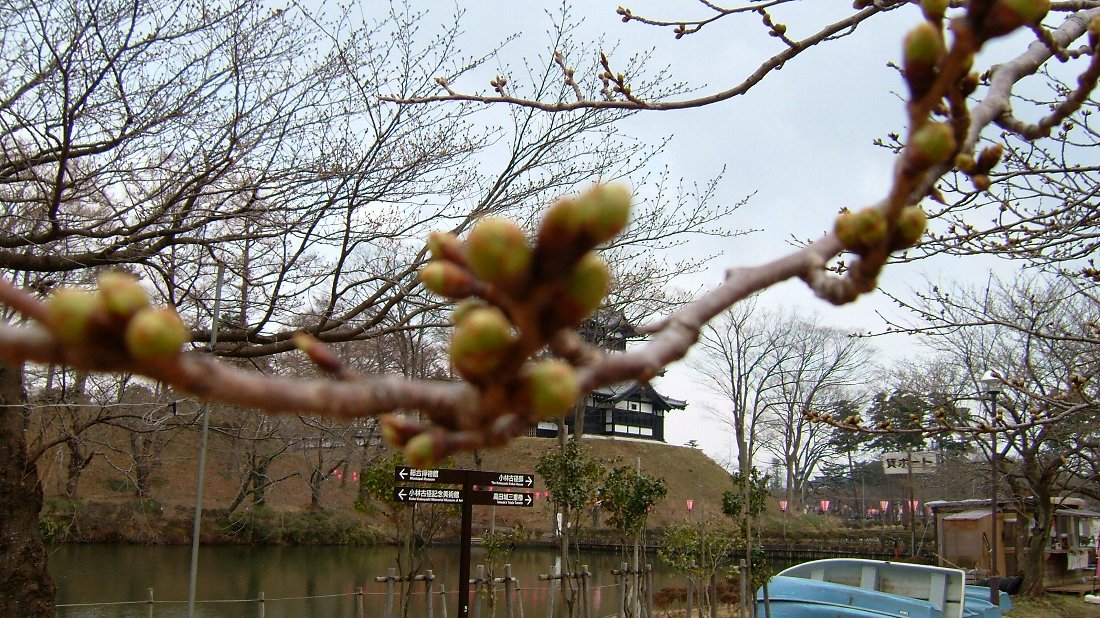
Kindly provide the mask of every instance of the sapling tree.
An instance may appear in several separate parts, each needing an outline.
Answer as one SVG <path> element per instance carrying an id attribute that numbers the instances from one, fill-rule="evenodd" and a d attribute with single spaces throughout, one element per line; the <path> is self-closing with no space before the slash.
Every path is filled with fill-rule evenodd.
<path id="1" fill-rule="evenodd" d="M 667 495 L 667 487 L 663 479 L 643 474 L 640 471 L 624 465 L 616 467 L 607 474 L 600 492 L 600 507 L 609 513 L 608 523 L 622 535 L 624 540 L 630 543 L 632 568 L 635 573 L 641 573 L 640 554 L 642 550 L 648 517 L 654 506 Z M 628 591 L 630 616 L 640 616 L 641 586 L 634 586 Z M 635 581 L 641 581 L 639 576 Z"/>
<path id="2" fill-rule="evenodd" d="M 577 564 L 572 540 L 581 527 L 584 513 L 599 500 L 599 490 L 607 471 L 604 463 L 593 454 L 590 445 L 571 437 L 559 448 L 548 450 L 541 455 L 536 464 L 536 470 L 549 490 L 556 518 L 560 516 L 559 545 L 563 568 L 571 573 Z M 581 610 L 577 601 L 578 590 L 572 579 L 566 578 L 561 581 L 566 610 L 570 615 Z"/>
<path id="3" fill-rule="evenodd" d="M 676 523 L 665 530 L 657 551 L 659 557 L 672 568 L 688 577 L 696 591 L 706 589 L 706 593 L 699 594 L 699 605 L 704 615 L 714 615 L 718 606 L 714 588 L 708 584 L 719 576 L 725 576 L 733 573 L 732 563 L 737 559 L 737 551 L 745 541 L 738 528 L 713 519 L 704 519 L 698 522 Z"/>

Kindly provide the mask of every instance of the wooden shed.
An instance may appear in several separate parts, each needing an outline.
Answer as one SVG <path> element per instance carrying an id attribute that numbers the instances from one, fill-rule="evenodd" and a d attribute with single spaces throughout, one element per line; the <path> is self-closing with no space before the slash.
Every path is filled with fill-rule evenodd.
<path id="1" fill-rule="evenodd" d="M 1092 582 L 1096 573 L 1098 536 L 1100 532 L 1100 512 L 1087 509 L 1085 501 L 1077 498 L 1056 498 L 1055 520 L 1045 554 L 1044 581 L 1047 588 L 1052 589 L 1067 585 L 1079 585 L 1084 581 Z M 990 571 L 992 553 L 991 542 L 994 532 L 989 499 L 937 501 L 927 503 L 935 519 L 938 562 L 942 566 L 951 566 L 966 569 L 984 578 Z M 1016 574 L 1020 570 L 1017 561 L 1018 525 L 1033 525 L 1032 509 L 1015 501 L 999 501 L 996 532 L 1002 535 L 998 539 L 997 572 L 1003 576 Z"/>

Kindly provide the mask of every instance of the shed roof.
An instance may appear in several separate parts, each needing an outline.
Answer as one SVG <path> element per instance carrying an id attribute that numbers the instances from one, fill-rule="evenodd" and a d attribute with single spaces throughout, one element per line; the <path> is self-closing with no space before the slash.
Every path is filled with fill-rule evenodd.
<path id="1" fill-rule="evenodd" d="M 989 517 L 991 513 L 990 508 L 984 509 L 971 509 L 948 515 L 943 518 L 945 520 L 977 520 L 985 517 Z"/>

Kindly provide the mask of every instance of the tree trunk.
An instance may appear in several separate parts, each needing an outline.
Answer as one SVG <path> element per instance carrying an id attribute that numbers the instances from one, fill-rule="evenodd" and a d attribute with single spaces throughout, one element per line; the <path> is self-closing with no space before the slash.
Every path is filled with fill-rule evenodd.
<path id="1" fill-rule="evenodd" d="M 65 442 L 69 456 L 65 486 L 64 490 L 66 495 L 70 499 L 75 499 L 78 485 L 82 473 L 90 464 L 94 456 L 94 452 L 86 453 L 80 441 L 75 438 L 71 438 Z"/>
<path id="2" fill-rule="evenodd" d="M 36 618 L 54 617 L 54 584 L 47 570 L 45 550 L 39 528 L 38 518 L 42 503 L 42 490 L 34 462 L 27 462 L 25 438 L 25 409 L 9 406 L 21 406 L 25 404 L 22 377 L 22 368 L 0 363 L 0 404 L 6 407 L 0 408 L 0 511 L 5 515 L 0 520 L 0 615 Z"/>
<path id="3" fill-rule="evenodd" d="M 1024 580 L 1019 594 L 1030 597 L 1039 597 L 1044 595 L 1045 591 L 1044 571 L 1045 561 L 1045 553 L 1050 542 L 1050 531 L 1053 524 L 1054 515 L 1049 492 L 1037 491 L 1035 499 L 1035 509 L 1034 516 L 1037 523 L 1037 530 L 1027 530 L 1020 533 L 1028 535 L 1026 548 L 1022 562 L 1018 560 L 1018 566 L 1023 572 Z"/>

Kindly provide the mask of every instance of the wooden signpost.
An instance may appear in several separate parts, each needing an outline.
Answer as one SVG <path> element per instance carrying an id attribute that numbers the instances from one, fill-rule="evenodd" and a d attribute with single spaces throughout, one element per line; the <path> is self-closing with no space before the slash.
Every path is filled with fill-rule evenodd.
<path id="1" fill-rule="evenodd" d="M 534 476 L 527 473 L 499 472 L 453 469 L 421 469 L 398 465 L 395 469 L 395 480 L 401 482 L 461 485 L 461 489 L 439 488 L 424 485 L 414 486 L 395 486 L 393 499 L 398 502 L 460 504 L 462 509 L 458 612 L 459 618 L 469 618 L 469 585 L 470 553 L 472 533 L 472 505 L 533 507 L 533 494 L 520 491 L 498 491 L 496 487 L 532 489 L 534 485 Z M 474 486 L 495 488 L 490 490 L 475 490 Z"/>

